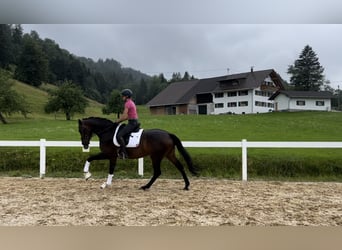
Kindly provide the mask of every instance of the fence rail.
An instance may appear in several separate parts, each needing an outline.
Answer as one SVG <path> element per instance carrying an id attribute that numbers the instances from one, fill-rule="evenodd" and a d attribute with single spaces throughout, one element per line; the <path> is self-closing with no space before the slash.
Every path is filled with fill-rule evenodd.
<path id="1" fill-rule="evenodd" d="M 220 142 L 216 141 L 208 141 L 204 142 L 194 141 L 182 141 L 184 147 L 195 148 L 241 148 L 242 152 L 242 180 L 247 182 L 247 148 L 342 148 L 342 142 L 297 142 L 293 141 L 289 142 L 275 142 L 247 141 L 245 138 L 241 141 L 234 141 L 230 142 L 224 141 Z M 83 148 L 80 141 L 48 141 L 45 139 L 41 139 L 38 141 L 12 141 L 0 140 L 0 147 L 40 147 L 40 177 L 43 178 L 46 173 L 46 147 L 76 147 Z M 139 158 L 138 163 L 138 174 L 143 176 L 143 167 L 144 163 L 143 158 Z M 99 141 L 93 141 L 89 144 L 90 148 L 99 146 Z"/>

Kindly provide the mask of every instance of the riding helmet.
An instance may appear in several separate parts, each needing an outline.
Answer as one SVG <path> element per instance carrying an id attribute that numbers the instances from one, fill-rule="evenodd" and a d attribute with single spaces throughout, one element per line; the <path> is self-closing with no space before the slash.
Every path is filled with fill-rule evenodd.
<path id="1" fill-rule="evenodd" d="M 122 89 L 121 95 L 124 96 L 131 98 L 133 94 L 133 92 L 129 89 L 124 89 L 123 91 Z"/>

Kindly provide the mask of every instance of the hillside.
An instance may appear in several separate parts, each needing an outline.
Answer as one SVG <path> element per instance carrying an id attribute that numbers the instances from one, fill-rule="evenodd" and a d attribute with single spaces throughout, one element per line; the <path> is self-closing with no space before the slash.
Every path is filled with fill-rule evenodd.
<path id="1" fill-rule="evenodd" d="M 48 84 L 42 84 L 39 88 L 14 80 L 13 81 L 13 89 L 20 95 L 24 96 L 29 105 L 29 109 L 31 113 L 28 114 L 28 118 L 54 119 L 56 118 L 60 119 L 64 119 L 65 115 L 61 112 L 54 114 L 46 114 L 44 111 L 44 107 L 48 100 L 49 96 L 47 92 L 48 89 L 54 89 L 58 88 L 54 85 Z M 89 102 L 89 106 L 86 108 L 85 113 L 80 116 L 83 116 L 103 116 L 102 111 L 103 104 L 101 104 L 93 100 L 86 98 Z M 19 117 L 23 117 L 19 114 L 14 114 L 9 118 L 11 119 Z M 75 114 L 75 116 L 79 116 L 81 114 Z"/>

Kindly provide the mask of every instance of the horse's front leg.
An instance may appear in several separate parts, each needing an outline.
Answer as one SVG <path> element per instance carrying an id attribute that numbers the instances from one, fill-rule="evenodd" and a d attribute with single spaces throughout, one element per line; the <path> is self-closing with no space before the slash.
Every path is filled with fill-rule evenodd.
<path id="1" fill-rule="evenodd" d="M 109 171 L 107 179 L 107 181 L 102 184 L 101 187 L 103 189 L 109 186 L 111 186 L 112 182 L 112 179 L 114 175 L 115 166 L 116 166 L 117 157 L 115 156 L 113 156 L 113 157 L 109 159 Z"/>
<path id="2" fill-rule="evenodd" d="M 90 164 L 93 160 L 101 160 L 109 158 L 105 154 L 101 152 L 101 153 L 88 157 L 85 163 L 83 173 L 84 171 L 84 177 L 87 181 L 91 176 L 91 173 L 89 172 Z"/>

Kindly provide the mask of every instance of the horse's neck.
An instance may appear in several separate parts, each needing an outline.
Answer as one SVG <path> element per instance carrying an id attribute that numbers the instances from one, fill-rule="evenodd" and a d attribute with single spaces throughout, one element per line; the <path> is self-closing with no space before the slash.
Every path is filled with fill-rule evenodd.
<path id="1" fill-rule="evenodd" d="M 95 133 L 100 139 L 106 135 L 111 133 L 115 133 L 114 132 L 116 128 L 116 127 L 114 123 L 112 124 L 93 124 L 92 129 L 94 134 Z"/>

